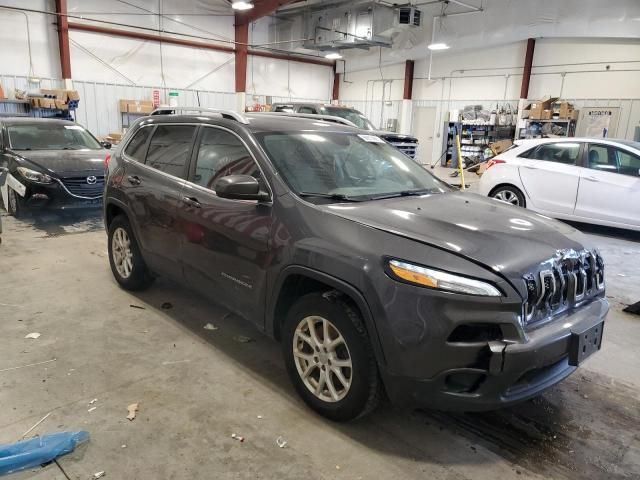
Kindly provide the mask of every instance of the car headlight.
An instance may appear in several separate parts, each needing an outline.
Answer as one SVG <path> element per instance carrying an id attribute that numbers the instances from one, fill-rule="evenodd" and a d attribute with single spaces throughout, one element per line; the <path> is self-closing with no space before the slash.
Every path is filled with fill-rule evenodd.
<path id="1" fill-rule="evenodd" d="M 23 167 L 18 167 L 17 169 L 21 176 L 28 180 L 36 183 L 49 184 L 53 182 L 53 179 L 49 175 L 33 170 Z"/>
<path id="2" fill-rule="evenodd" d="M 498 297 L 503 295 L 497 288 L 490 284 L 485 282 L 449 273 L 420 266 L 397 260 L 389 260 L 388 265 L 394 276 L 401 280 L 417 285 L 436 289 L 446 291 L 471 295 L 488 296 Z"/>

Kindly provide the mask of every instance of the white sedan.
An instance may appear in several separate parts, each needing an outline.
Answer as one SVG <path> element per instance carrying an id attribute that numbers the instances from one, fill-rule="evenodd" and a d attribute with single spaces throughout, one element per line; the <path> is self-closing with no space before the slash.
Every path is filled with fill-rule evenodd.
<path id="1" fill-rule="evenodd" d="M 635 230 L 640 230 L 640 142 L 620 140 L 578 138 L 546 138 L 542 139 L 516 141 L 511 148 L 491 159 L 479 183 L 479 193 L 519 206 L 529 208 L 550 217 Z"/>

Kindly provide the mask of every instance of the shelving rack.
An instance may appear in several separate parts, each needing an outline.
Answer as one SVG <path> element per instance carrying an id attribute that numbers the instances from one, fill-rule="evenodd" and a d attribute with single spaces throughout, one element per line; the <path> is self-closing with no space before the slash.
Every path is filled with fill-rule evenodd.
<path id="1" fill-rule="evenodd" d="M 533 138 L 542 138 L 543 134 L 533 135 L 529 134 L 531 124 L 541 124 L 549 123 L 561 125 L 564 125 L 565 131 L 564 135 L 554 135 L 557 136 L 571 137 L 575 136 L 577 120 L 572 119 L 527 119 L 524 128 L 520 128 L 518 134 L 518 139 Z"/>
<path id="2" fill-rule="evenodd" d="M 485 125 L 479 125 L 462 122 L 445 122 L 445 129 L 447 135 L 443 137 L 443 148 L 447 154 L 442 156 L 441 165 L 446 167 L 448 162 L 455 167 L 458 163 L 458 157 L 455 139 L 455 131 L 461 131 L 461 147 L 470 146 L 479 147 L 480 151 L 477 154 L 482 155 L 485 148 L 491 143 L 505 139 L 513 139 L 515 134 L 515 127 L 511 126 Z"/>
<path id="3" fill-rule="evenodd" d="M 23 117 L 46 118 L 54 118 L 75 121 L 76 116 L 75 111 L 77 107 L 77 100 L 67 109 L 49 109 L 32 107 L 30 101 L 26 100 L 13 100 L 5 99 L 0 101 L 0 116 L 5 117 Z"/>

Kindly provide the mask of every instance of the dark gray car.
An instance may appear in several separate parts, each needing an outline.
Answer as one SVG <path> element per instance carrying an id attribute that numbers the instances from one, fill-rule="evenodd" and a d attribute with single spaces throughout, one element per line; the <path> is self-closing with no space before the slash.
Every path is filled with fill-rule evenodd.
<path id="1" fill-rule="evenodd" d="M 607 305 L 602 257 L 577 230 L 563 223 L 490 199 L 454 190 L 383 141 L 353 128 L 322 120 L 264 114 L 240 115 L 224 111 L 221 118 L 200 115 L 158 115 L 144 118 L 133 126 L 110 162 L 104 200 L 110 262 L 115 279 L 127 290 L 147 288 L 158 274 L 185 283 L 255 324 L 260 330 L 280 341 L 291 381 L 305 402 L 324 416 L 346 421 L 371 411 L 384 391 L 395 403 L 453 410 L 492 410 L 534 397 L 572 373 L 585 358 L 600 348 Z"/>
<path id="2" fill-rule="evenodd" d="M 8 169 L 7 180 L 2 192 L 9 213 L 16 216 L 29 207 L 48 207 L 61 209 L 92 206 L 100 206 L 104 187 L 104 174 L 105 162 L 110 144 L 100 142 L 90 133 L 81 126 L 73 122 L 54 119 L 20 118 L 6 118 L 0 120 L 0 166 Z"/>

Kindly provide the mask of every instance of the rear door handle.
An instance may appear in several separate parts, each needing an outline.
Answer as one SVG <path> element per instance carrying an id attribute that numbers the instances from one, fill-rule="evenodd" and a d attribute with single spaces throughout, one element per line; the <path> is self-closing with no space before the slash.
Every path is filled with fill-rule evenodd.
<path id="1" fill-rule="evenodd" d="M 593 177 L 582 177 L 586 180 L 592 182 L 598 182 L 600 181 Z"/>
<path id="2" fill-rule="evenodd" d="M 201 204 L 196 198 L 192 197 L 185 197 L 187 196 L 183 197 L 183 202 L 187 205 L 197 208 L 201 208 Z"/>
<path id="3" fill-rule="evenodd" d="M 127 177 L 128 182 L 132 184 L 133 185 L 140 185 L 141 183 L 140 177 L 133 175 Z"/>

